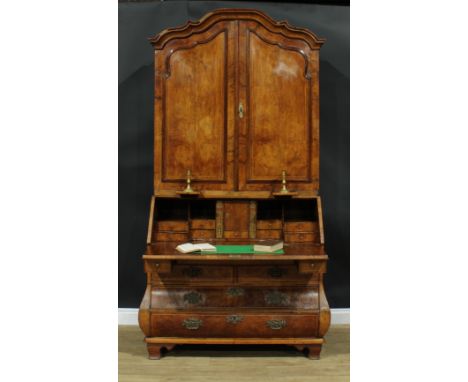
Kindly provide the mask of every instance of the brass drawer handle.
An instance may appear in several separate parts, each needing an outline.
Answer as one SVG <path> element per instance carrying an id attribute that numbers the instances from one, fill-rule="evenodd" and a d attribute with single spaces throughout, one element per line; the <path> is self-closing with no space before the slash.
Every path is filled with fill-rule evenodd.
<path id="1" fill-rule="evenodd" d="M 202 325 L 203 321 L 199 319 L 193 318 L 188 318 L 190 319 L 185 319 L 182 323 L 183 326 L 187 329 L 191 330 L 195 330 L 199 329 Z"/>
<path id="2" fill-rule="evenodd" d="M 236 297 L 241 296 L 245 294 L 245 290 L 243 288 L 235 287 L 230 287 L 226 292 L 227 295 L 231 297 Z"/>
<path id="3" fill-rule="evenodd" d="M 192 266 L 188 268 L 186 268 L 181 272 L 185 275 L 189 277 L 194 278 L 200 276 L 202 273 L 202 269 L 198 267 L 194 267 Z"/>
<path id="4" fill-rule="evenodd" d="M 286 320 L 269 320 L 266 322 L 268 327 L 274 330 L 279 330 L 285 327 L 286 327 Z"/>
<path id="5" fill-rule="evenodd" d="M 243 319 L 243 316 L 239 315 L 231 315 L 226 318 L 226 321 L 231 324 L 236 324 L 240 323 Z"/>
<path id="6" fill-rule="evenodd" d="M 273 278 L 280 278 L 286 274 L 287 272 L 286 270 L 278 267 L 272 267 L 267 270 L 268 275 Z"/>
<path id="7" fill-rule="evenodd" d="M 190 304 L 199 304 L 202 300 L 202 294 L 196 291 L 192 291 L 185 294 L 184 293 L 183 299 Z"/>
<path id="8" fill-rule="evenodd" d="M 265 302 L 269 305 L 277 305 L 275 306 L 282 305 L 287 305 L 288 301 L 288 295 L 284 293 L 277 291 L 270 291 L 265 294 Z"/>

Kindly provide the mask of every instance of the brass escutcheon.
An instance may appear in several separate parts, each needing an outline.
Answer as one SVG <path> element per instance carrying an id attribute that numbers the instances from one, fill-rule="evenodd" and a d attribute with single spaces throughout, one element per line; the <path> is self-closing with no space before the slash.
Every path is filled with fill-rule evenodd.
<path id="1" fill-rule="evenodd" d="M 278 330 L 284 328 L 286 325 L 286 320 L 268 320 L 266 323 L 268 327 L 274 330 Z"/>
<path id="2" fill-rule="evenodd" d="M 227 295 L 232 297 L 236 297 L 241 296 L 245 294 L 245 290 L 243 288 L 235 287 L 230 287 L 226 292 Z"/>
<path id="3" fill-rule="evenodd" d="M 265 294 L 265 302 L 269 305 L 286 305 L 288 301 L 288 295 L 284 293 L 277 291 L 270 291 Z"/>
<path id="4" fill-rule="evenodd" d="M 192 291 L 187 293 L 183 296 L 184 301 L 186 301 L 190 304 L 197 304 L 201 302 L 202 300 L 202 294 L 196 291 Z"/>
<path id="5" fill-rule="evenodd" d="M 227 317 L 226 316 L 226 321 L 231 324 L 236 324 L 240 323 L 243 319 L 243 316 L 237 315 L 232 315 Z"/>
<path id="6" fill-rule="evenodd" d="M 190 319 L 185 319 L 182 323 L 183 326 L 187 329 L 191 330 L 195 330 L 199 329 L 202 325 L 203 321 L 199 319 L 193 318 L 188 318 Z"/>

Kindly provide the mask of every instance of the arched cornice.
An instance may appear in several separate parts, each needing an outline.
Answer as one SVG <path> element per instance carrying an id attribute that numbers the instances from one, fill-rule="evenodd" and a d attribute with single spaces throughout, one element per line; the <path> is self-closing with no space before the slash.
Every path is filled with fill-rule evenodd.
<path id="1" fill-rule="evenodd" d="M 275 21 L 264 13 L 253 9 L 219 9 L 207 14 L 198 21 L 189 21 L 184 25 L 180 27 L 166 29 L 155 36 L 149 39 L 155 49 L 163 49 L 168 42 L 174 39 L 183 39 L 195 34 L 204 32 L 217 22 L 228 20 L 245 20 L 256 21 L 264 26 L 269 32 L 280 34 L 287 38 L 296 39 L 300 39 L 307 42 L 311 49 L 319 49 L 326 39 L 320 38 L 310 31 L 304 28 L 299 28 L 291 26 L 287 21 Z"/>

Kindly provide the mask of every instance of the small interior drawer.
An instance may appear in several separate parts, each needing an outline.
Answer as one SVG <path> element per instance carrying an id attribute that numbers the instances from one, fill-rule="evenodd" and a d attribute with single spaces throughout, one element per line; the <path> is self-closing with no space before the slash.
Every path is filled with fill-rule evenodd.
<path id="1" fill-rule="evenodd" d="M 282 221 L 280 220 L 275 219 L 272 219 L 268 220 L 257 220 L 256 224 L 256 228 L 262 230 L 278 229 L 282 229 Z"/>
<path id="2" fill-rule="evenodd" d="M 284 238 L 286 242 L 295 242 L 299 243 L 312 242 L 319 242 L 320 238 L 319 236 L 319 232 L 301 232 L 295 233 L 289 232 L 285 232 L 284 234 Z"/>
<path id="3" fill-rule="evenodd" d="M 317 222 L 311 221 L 290 221 L 284 223 L 284 230 L 287 232 L 313 232 L 318 231 L 318 226 Z"/>
<path id="4" fill-rule="evenodd" d="M 191 224 L 191 228 L 193 229 L 197 229 L 210 230 L 210 229 L 214 230 L 215 228 L 215 220 L 211 219 L 192 219 Z"/>
<path id="5" fill-rule="evenodd" d="M 203 229 L 192 229 L 190 235 L 192 239 L 214 239 L 215 237 L 215 230 Z"/>
<path id="6" fill-rule="evenodd" d="M 153 236 L 155 241 L 170 241 L 184 243 L 182 242 L 186 242 L 190 239 L 189 238 L 188 232 L 158 232 L 156 231 Z"/>
<path id="7" fill-rule="evenodd" d="M 187 221 L 179 220 L 164 220 L 162 221 L 157 221 L 155 227 L 157 231 L 182 232 L 187 232 L 188 230 L 188 223 Z"/>
<path id="8" fill-rule="evenodd" d="M 281 239 L 282 237 L 282 230 L 262 229 L 258 229 L 256 232 L 256 238 L 261 239 Z"/>

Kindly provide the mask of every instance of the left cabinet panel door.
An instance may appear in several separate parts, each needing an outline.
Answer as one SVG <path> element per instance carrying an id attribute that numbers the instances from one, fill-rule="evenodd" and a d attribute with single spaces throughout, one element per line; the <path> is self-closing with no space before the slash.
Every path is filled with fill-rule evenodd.
<path id="1" fill-rule="evenodd" d="M 207 30 L 184 37 L 171 40 L 160 50 L 155 50 L 155 127 L 154 184 L 155 192 L 184 190 L 188 169 L 191 173 L 192 185 L 193 190 L 234 190 L 234 117 L 233 113 L 235 97 L 235 69 L 237 26 L 235 22 L 221 21 L 210 26 Z"/>

